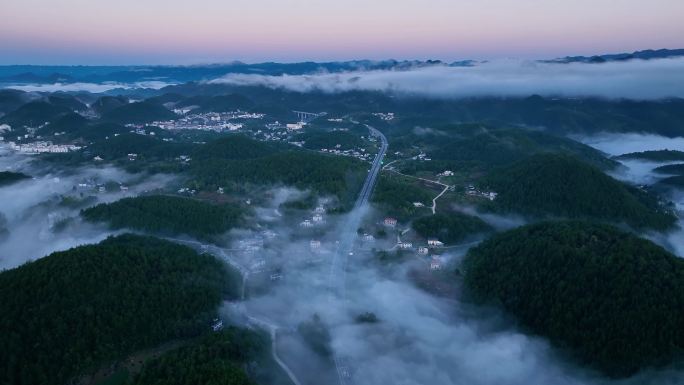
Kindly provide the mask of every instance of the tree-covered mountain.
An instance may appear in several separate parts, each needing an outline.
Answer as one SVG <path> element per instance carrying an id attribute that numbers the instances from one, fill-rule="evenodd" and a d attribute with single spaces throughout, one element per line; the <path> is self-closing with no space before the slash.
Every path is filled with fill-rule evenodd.
<path id="1" fill-rule="evenodd" d="M 27 175 L 19 172 L 1 171 L 0 174 L 0 187 L 7 186 L 26 179 L 31 178 Z"/>
<path id="2" fill-rule="evenodd" d="M 96 100 L 91 104 L 91 108 L 97 113 L 101 115 L 109 112 L 115 109 L 123 106 L 129 103 L 129 101 L 126 97 L 122 96 L 102 96 Z"/>
<path id="3" fill-rule="evenodd" d="M 99 244 L 83 246 L 56 253 L 0 274 L 0 362 L 0 383 L 13 385 L 62 384 L 73 377 L 99 368 L 102 364 L 119 359 L 137 350 L 152 347 L 169 340 L 197 335 L 207 329 L 221 301 L 233 284 L 226 266 L 212 256 L 198 254 L 189 248 L 154 238 L 124 235 L 106 240 Z"/>
<path id="4" fill-rule="evenodd" d="M 655 197 L 641 190 L 618 181 L 592 166 L 576 159 L 567 156 L 546 154 L 539 154 L 492 172 L 479 182 L 482 189 L 493 190 L 499 194 L 495 200 L 484 205 L 485 208 L 504 213 L 516 213 L 536 217 L 589 218 L 615 223 L 625 223 L 636 228 L 649 228 L 664 230 L 674 225 L 676 217 L 660 205 Z"/>
<path id="5" fill-rule="evenodd" d="M 0 89 L 0 113 L 6 113 L 14 110 L 27 103 L 30 98 L 25 92 L 19 90 L 9 89 Z"/>
<path id="6" fill-rule="evenodd" d="M 245 111 L 250 109 L 255 106 L 255 103 L 251 100 L 243 95 L 233 93 L 225 95 L 209 96 L 200 95 L 187 98 L 181 100 L 176 103 L 176 107 L 197 107 L 192 112 L 227 112 L 239 110 Z"/>
<path id="7" fill-rule="evenodd" d="M 390 143 L 393 150 L 405 152 L 409 152 L 416 146 L 420 146 L 432 161 L 428 162 L 413 162 L 401 168 L 407 172 L 422 170 L 440 172 L 446 169 L 471 170 L 486 170 L 518 161 L 534 154 L 547 153 L 554 153 L 571 155 L 584 160 L 602 169 L 610 169 L 618 165 L 616 161 L 609 159 L 602 153 L 586 145 L 570 139 L 539 131 L 486 124 L 475 123 L 471 124 L 453 124 L 418 130 L 414 129 L 407 132 L 390 132 Z"/>
<path id="8" fill-rule="evenodd" d="M 608 226 L 582 222 L 548 222 L 520 228 L 497 235 L 470 250 L 464 261 L 465 283 L 477 301 L 491 301 L 516 316 L 520 323 L 533 332 L 548 337 L 554 345 L 571 351 L 583 362 L 613 376 L 628 376 L 642 368 L 668 364 L 684 347 L 684 261 L 651 242 Z"/>
<path id="9" fill-rule="evenodd" d="M 147 123 L 155 121 L 168 120 L 178 116 L 174 113 L 161 105 L 145 102 L 133 102 L 112 109 L 102 114 L 102 120 L 121 124 L 136 123 Z"/>
<path id="10" fill-rule="evenodd" d="M 24 127 L 37 127 L 45 123 L 72 112 L 70 109 L 60 105 L 56 105 L 43 101 L 34 101 L 23 105 L 15 110 L 8 113 L 0 119 L 0 123 L 8 124 L 13 128 Z"/>
<path id="11" fill-rule="evenodd" d="M 157 234 L 172 235 L 186 234 L 200 238 L 221 234 L 235 227 L 241 222 L 244 212 L 241 208 L 233 205 L 225 204 L 216 205 L 194 199 L 172 196 L 153 195 L 122 199 L 111 203 L 103 203 L 84 210 L 80 213 L 85 219 L 94 222 L 105 222 L 113 229 L 133 229 Z"/>
<path id="12" fill-rule="evenodd" d="M 323 194 L 335 195 L 343 201 L 349 201 L 356 193 L 362 182 L 365 169 L 362 163 L 356 159 L 326 155 L 302 150 L 288 146 L 279 146 L 263 143 L 238 135 L 231 135 L 206 144 L 197 149 L 191 167 L 192 181 L 200 188 L 214 190 L 219 187 L 241 186 L 245 183 L 261 185 L 266 184 L 283 184 L 305 189 L 310 189 Z"/>
<path id="13" fill-rule="evenodd" d="M 673 164 L 656 167 L 653 171 L 657 173 L 664 174 L 680 175 L 684 175 L 684 163 L 680 164 Z"/>
<path id="14" fill-rule="evenodd" d="M 664 150 L 651 150 L 647 151 L 630 153 L 621 155 L 616 157 L 616 159 L 636 159 L 652 161 L 660 162 L 673 161 L 684 161 L 684 152 L 675 150 L 662 149 Z"/>
<path id="15" fill-rule="evenodd" d="M 493 230 L 491 226 L 477 217 L 457 212 L 449 212 L 447 213 L 440 213 L 433 215 L 421 217 L 413 221 L 412 228 L 420 235 L 425 238 L 436 238 L 447 244 L 453 244 L 462 241 L 468 237 L 480 233 L 489 232 Z"/>
<path id="16" fill-rule="evenodd" d="M 268 338 L 246 329 L 229 328 L 218 333 L 213 333 L 205 337 L 197 343 L 170 351 L 144 365 L 141 371 L 132 381 L 132 385 L 248 385 L 256 384 L 248 376 L 244 369 L 247 365 L 257 362 L 263 365 L 265 359 L 270 359 Z M 255 373 L 255 377 L 260 377 L 261 373 Z"/>

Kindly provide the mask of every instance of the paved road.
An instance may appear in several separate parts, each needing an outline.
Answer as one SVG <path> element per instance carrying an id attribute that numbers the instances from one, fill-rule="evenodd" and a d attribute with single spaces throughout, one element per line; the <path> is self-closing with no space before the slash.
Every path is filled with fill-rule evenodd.
<path id="1" fill-rule="evenodd" d="M 353 249 L 356 232 L 360 225 L 363 218 L 364 211 L 360 209 L 367 205 L 377 180 L 388 146 L 388 142 L 384 134 L 374 128 L 367 125 L 371 135 L 380 139 L 381 143 L 380 149 L 372 163 L 365 181 L 352 210 L 344 224 L 337 250 L 334 254 L 331 266 L 329 283 L 332 295 L 337 295 L 344 301 L 345 296 L 346 266 L 349 255 L 353 253 Z M 245 308 L 240 310 L 246 315 L 250 322 L 263 328 L 270 332 L 272 341 L 272 353 L 275 360 L 286 373 L 295 385 L 301 384 L 293 372 L 282 360 L 278 355 L 276 347 L 277 341 L 277 333 L 280 327 L 272 322 L 249 314 Z M 173 238 L 165 238 L 169 240 L 199 248 L 222 258 L 240 272 L 243 278 L 242 299 L 244 301 L 245 284 L 249 273 L 248 269 L 235 261 L 226 252 L 227 250 L 211 244 L 206 244 L 196 241 Z M 334 359 L 340 384 L 345 385 L 350 384 L 352 379 L 348 364 L 346 359 L 335 355 Z"/>
<path id="2" fill-rule="evenodd" d="M 332 301 L 336 296 L 344 302 L 346 297 L 346 267 L 349 256 L 353 254 L 354 246 L 354 242 L 357 235 L 357 230 L 360 226 L 365 212 L 362 208 L 367 205 L 377 181 L 384 157 L 388 148 L 388 142 L 385 136 L 378 130 L 370 126 L 366 125 L 369 130 L 371 135 L 380 139 L 381 146 L 372 163 L 366 179 L 353 208 L 340 231 L 340 240 L 332 261 L 329 279 L 329 284 L 331 292 L 331 306 L 338 306 Z M 351 372 L 345 358 L 335 354 L 334 359 L 340 384 L 343 385 L 352 384 L 352 379 Z"/>

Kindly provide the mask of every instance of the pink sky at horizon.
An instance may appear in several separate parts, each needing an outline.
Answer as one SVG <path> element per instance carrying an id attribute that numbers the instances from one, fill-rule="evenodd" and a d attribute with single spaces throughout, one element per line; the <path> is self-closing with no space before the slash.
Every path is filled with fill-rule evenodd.
<path id="1" fill-rule="evenodd" d="M 684 48 L 684 1 L 677 0 L 476 0 L 350 0 L 333 2 L 324 0 L 200 0 L 179 2 L 170 0 L 119 0 L 105 5 L 101 0 L 1 0 L 0 15 L 5 16 L 0 24 L 0 64 L 187 64 L 239 60 L 248 62 L 277 61 L 376 59 L 487 59 L 504 57 L 545 58 L 581 54 L 587 55 L 631 51 L 650 48 Z"/>

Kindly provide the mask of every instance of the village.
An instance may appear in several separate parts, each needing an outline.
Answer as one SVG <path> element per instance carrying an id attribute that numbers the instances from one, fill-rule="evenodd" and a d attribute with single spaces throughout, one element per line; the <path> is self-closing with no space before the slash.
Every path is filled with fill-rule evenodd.
<path id="1" fill-rule="evenodd" d="M 126 125 L 129 127 L 139 128 L 146 127 L 157 127 L 167 130 L 200 130 L 220 132 L 232 131 L 236 131 L 243 128 L 243 123 L 233 122 L 239 119 L 243 120 L 250 119 L 263 119 L 266 114 L 256 113 L 249 113 L 241 111 L 223 112 L 212 112 L 189 114 L 191 109 L 176 109 L 175 112 L 181 115 L 179 118 L 170 120 L 160 121 L 155 121 L 142 125 Z"/>

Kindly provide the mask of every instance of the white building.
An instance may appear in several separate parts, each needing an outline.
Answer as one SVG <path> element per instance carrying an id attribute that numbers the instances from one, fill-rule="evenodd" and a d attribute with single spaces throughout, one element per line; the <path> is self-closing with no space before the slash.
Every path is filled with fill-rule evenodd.
<path id="1" fill-rule="evenodd" d="M 389 217 L 386 217 L 383 222 L 385 226 L 394 227 L 397 225 L 397 219 Z"/>
<path id="2" fill-rule="evenodd" d="M 375 237 L 373 235 L 369 234 L 364 234 L 362 239 L 363 239 L 364 242 L 373 242 L 375 241 Z"/>
<path id="3" fill-rule="evenodd" d="M 434 238 L 430 238 L 429 240 L 428 238 L 428 246 L 439 247 L 443 246 L 444 244 L 440 241 L 439 240 Z"/>
<path id="4" fill-rule="evenodd" d="M 427 255 L 429 253 L 429 249 L 426 247 L 419 247 L 418 249 L 418 253 L 422 255 Z"/>
<path id="5" fill-rule="evenodd" d="M 300 223 L 300 227 L 309 228 L 314 226 L 314 225 L 312 221 L 307 219 L 308 220 L 305 220 Z"/>
<path id="6" fill-rule="evenodd" d="M 317 214 L 313 216 L 312 219 L 313 222 L 319 224 L 323 222 L 323 216 L 321 215 Z"/>
<path id="7" fill-rule="evenodd" d="M 321 242 L 318 240 L 311 240 L 310 243 L 310 249 L 312 250 L 316 250 L 320 249 L 321 245 Z"/>
<path id="8" fill-rule="evenodd" d="M 400 242 L 399 244 L 398 242 L 398 247 L 401 249 L 411 249 L 413 246 L 411 242 Z"/>

